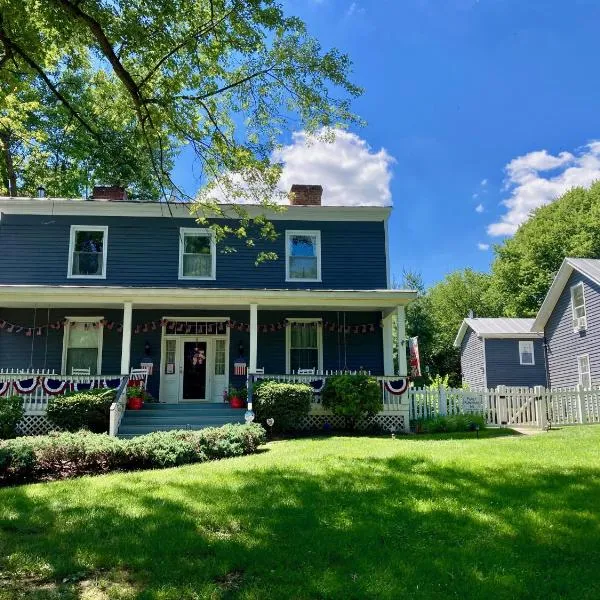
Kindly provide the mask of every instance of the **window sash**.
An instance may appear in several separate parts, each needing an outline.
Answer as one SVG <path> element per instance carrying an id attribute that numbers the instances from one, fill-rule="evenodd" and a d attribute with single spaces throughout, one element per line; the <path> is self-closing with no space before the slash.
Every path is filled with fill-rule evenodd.
<path id="1" fill-rule="evenodd" d="M 529 341 L 519 341 L 519 348 L 520 364 L 530 366 L 535 364 L 534 351 L 534 346 L 533 342 Z"/>
<path id="2" fill-rule="evenodd" d="M 102 343 L 103 327 L 99 320 L 84 321 L 84 320 L 69 321 L 65 331 L 64 364 L 64 371 L 66 375 L 70 375 L 73 369 L 90 369 L 90 374 L 95 375 L 99 374 L 100 370 Z"/>
<path id="3" fill-rule="evenodd" d="M 82 226 L 72 226 L 71 231 L 69 277 L 76 277 L 105 278 L 107 242 L 107 228 L 103 227 L 102 228 Z"/>
<path id="4" fill-rule="evenodd" d="M 287 329 L 288 341 L 287 367 L 289 372 L 296 371 L 299 369 L 314 369 L 319 372 L 322 368 L 322 334 L 321 321 L 317 319 L 313 320 L 289 320 Z"/>
<path id="5" fill-rule="evenodd" d="M 589 389 L 591 386 L 591 373 L 589 357 L 588 355 L 582 355 L 577 357 L 578 365 L 579 382 L 585 389 Z"/>
<path id="6" fill-rule="evenodd" d="M 319 281 L 321 277 L 321 265 L 320 232 L 316 231 L 286 231 L 286 279 L 290 281 Z"/>
<path id="7" fill-rule="evenodd" d="M 574 320 L 575 319 L 587 316 L 586 315 L 585 302 L 583 283 L 579 283 L 571 288 L 572 311 Z"/>
<path id="8" fill-rule="evenodd" d="M 213 234 L 207 230 L 197 231 L 180 229 L 180 278 L 201 279 L 215 279 L 215 247 Z"/>
<path id="9" fill-rule="evenodd" d="M 226 353 L 226 343 L 224 339 L 216 339 L 215 342 L 215 363 L 214 372 L 215 376 L 225 375 Z"/>

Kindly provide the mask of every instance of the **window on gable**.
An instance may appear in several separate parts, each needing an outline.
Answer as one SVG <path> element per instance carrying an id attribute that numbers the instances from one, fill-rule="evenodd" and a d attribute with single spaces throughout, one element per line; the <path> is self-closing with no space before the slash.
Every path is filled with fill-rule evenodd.
<path id="1" fill-rule="evenodd" d="M 534 345 L 533 341 L 529 340 L 527 341 L 519 341 L 519 349 L 520 365 L 535 365 L 534 356 Z"/>
<path id="2" fill-rule="evenodd" d="M 77 318 L 71 319 L 67 318 L 67 324 L 64 331 L 63 373 L 69 375 L 73 374 L 73 370 L 89 370 L 90 375 L 95 375 L 101 372 L 101 360 L 103 333 L 102 319 L 98 318 L 82 319 Z"/>
<path id="3" fill-rule="evenodd" d="M 322 370 L 322 325 L 320 320 L 303 319 L 295 320 L 290 319 L 286 328 L 287 351 L 287 372 L 297 371 L 300 369 L 315 369 L 317 372 Z"/>
<path id="4" fill-rule="evenodd" d="M 586 312 L 584 292 L 584 287 L 582 281 L 580 283 L 571 287 L 571 297 L 573 321 L 573 326 L 576 331 L 578 330 L 585 329 L 587 325 L 586 318 Z"/>
<path id="5" fill-rule="evenodd" d="M 320 231 L 286 231 L 286 281 L 321 281 L 321 264 Z"/>
<path id="6" fill-rule="evenodd" d="M 68 276 L 75 278 L 106 278 L 107 242 L 108 228 L 104 226 L 95 227 L 93 226 L 79 226 L 75 225 L 71 227 L 69 257 L 69 269 Z"/>
<path id="7" fill-rule="evenodd" d="M 180 231 L 180 246 L 179 279 L 215 279 L 216 263 L 216 247 L 214 233 L 208 229 L 192 229 L 182 228 Z"/>
<path id="8" fill-rule="evenodd" d="M 589 355 L 585 354 L 577 357 L 578 366 L 579 384 L 585 389 L 591 388 L 591 377 Z"/>

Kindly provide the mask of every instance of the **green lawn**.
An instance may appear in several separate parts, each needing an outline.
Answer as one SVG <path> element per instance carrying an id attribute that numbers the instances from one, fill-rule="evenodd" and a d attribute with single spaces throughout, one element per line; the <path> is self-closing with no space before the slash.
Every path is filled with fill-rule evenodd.
<path id="1" fill-rule="evenodd" d="M 397 438 L 341 437 L 273 442 L 259 455 L 167 470 L 110 475 L 0 490 L 0 598 L 155 598 L 160 599 L 227 598 L 285 599 L 290 598 L 600 598 L 600 425 L 559 430 L 535 436 L 500 436 L 486 431 L 480 440 L 469 433 L 453 440 L 450 436 Z"/>

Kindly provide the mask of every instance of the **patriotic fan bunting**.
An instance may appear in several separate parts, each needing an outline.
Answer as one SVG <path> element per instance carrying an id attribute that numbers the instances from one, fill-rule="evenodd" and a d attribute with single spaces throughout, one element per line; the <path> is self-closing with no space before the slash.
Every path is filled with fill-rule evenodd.
<path id="1" fill-rule="evenodd" d="M 6 393 L 10 386 L 10 382 L 8 381 L 3 381 L 5 382 L 0 382 L 0 396 L 2 396 Z"/>
<path id="2" fill-rule="evenodd" d="M 104 387 L 111 389 L 117 389 L 122 381 L 118 378 L 114 378 L 116 379 L 104 379 L 103 381 Z"/>
<path id="3" fill-rule="evenodd" d="M 397 379 L 399 380 L 389 381 L 385 381 L 384 384 L 385 389 L 392 395 L 401 395 L 407 390 L 409 381 L 408 378 Z"/>
<path id="4" fill-rule="evenodd" d="M 39 382 L 37 377 L 32 378 L 16 381 L 15 380 L 13 384 L 16 391 L 21 394 L 28 394 L 35 390 Z"/>
<path id="5" fill-rule="evenodd" d="M 323 390 L 325 386 L 325 379 L 317 379 L 319 380 L 314 380 L 310 382 L 310 386 L 312 387 L 314 395 L 315 394 L 316 395 L 320 394 Z"/>
<path id="6" fill-rule="evenodd" d="M 67 385 L 68 387 L 68 382 L 57 379 L 46 378 L 42 378 L 41 382 L 43 388 L 45 392 L 51 395 L 56 395 L 61 394 L 66 391 Z"/>
<path id="7" fill-rule="evenodd" d="M 94 385 L 93 381 L 89 382 L 75 382 L 73 383 L 73 387 L 74 391 L 87 391 L 93 389 Z"/>

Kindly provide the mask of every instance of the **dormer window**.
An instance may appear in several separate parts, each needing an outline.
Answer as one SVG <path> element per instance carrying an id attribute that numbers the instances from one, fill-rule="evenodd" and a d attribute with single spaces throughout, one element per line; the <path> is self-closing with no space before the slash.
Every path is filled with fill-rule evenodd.
<path id="1" fill-rule="evenodd" d="M 70 239 L 68 273 L 68 278 L 106 279 L 107 245 L 108 226 L 90 226 L 72 225 L 70 232 Z"/>
<path id="2" fill-rule="evenodd" d="M 321 254 L 320 231 L 286 231 L 286 281 L 313 282 L 321 282 Z"/>
<path id="3" fill-rule="evenodd" d="M 585 330 L 587 327 L 585 300 L 583 281 L 577 284 L 571 287 L 571 302 L 572 306 L 573 328 L 575 332 Z"/>
<path id="4" fill-rule="evenodd" d="M 179 279 L 208 280 L 214 280 L 216 276 L 216 245 L 214 233 L 211 229 L 180 228 Z"/>

